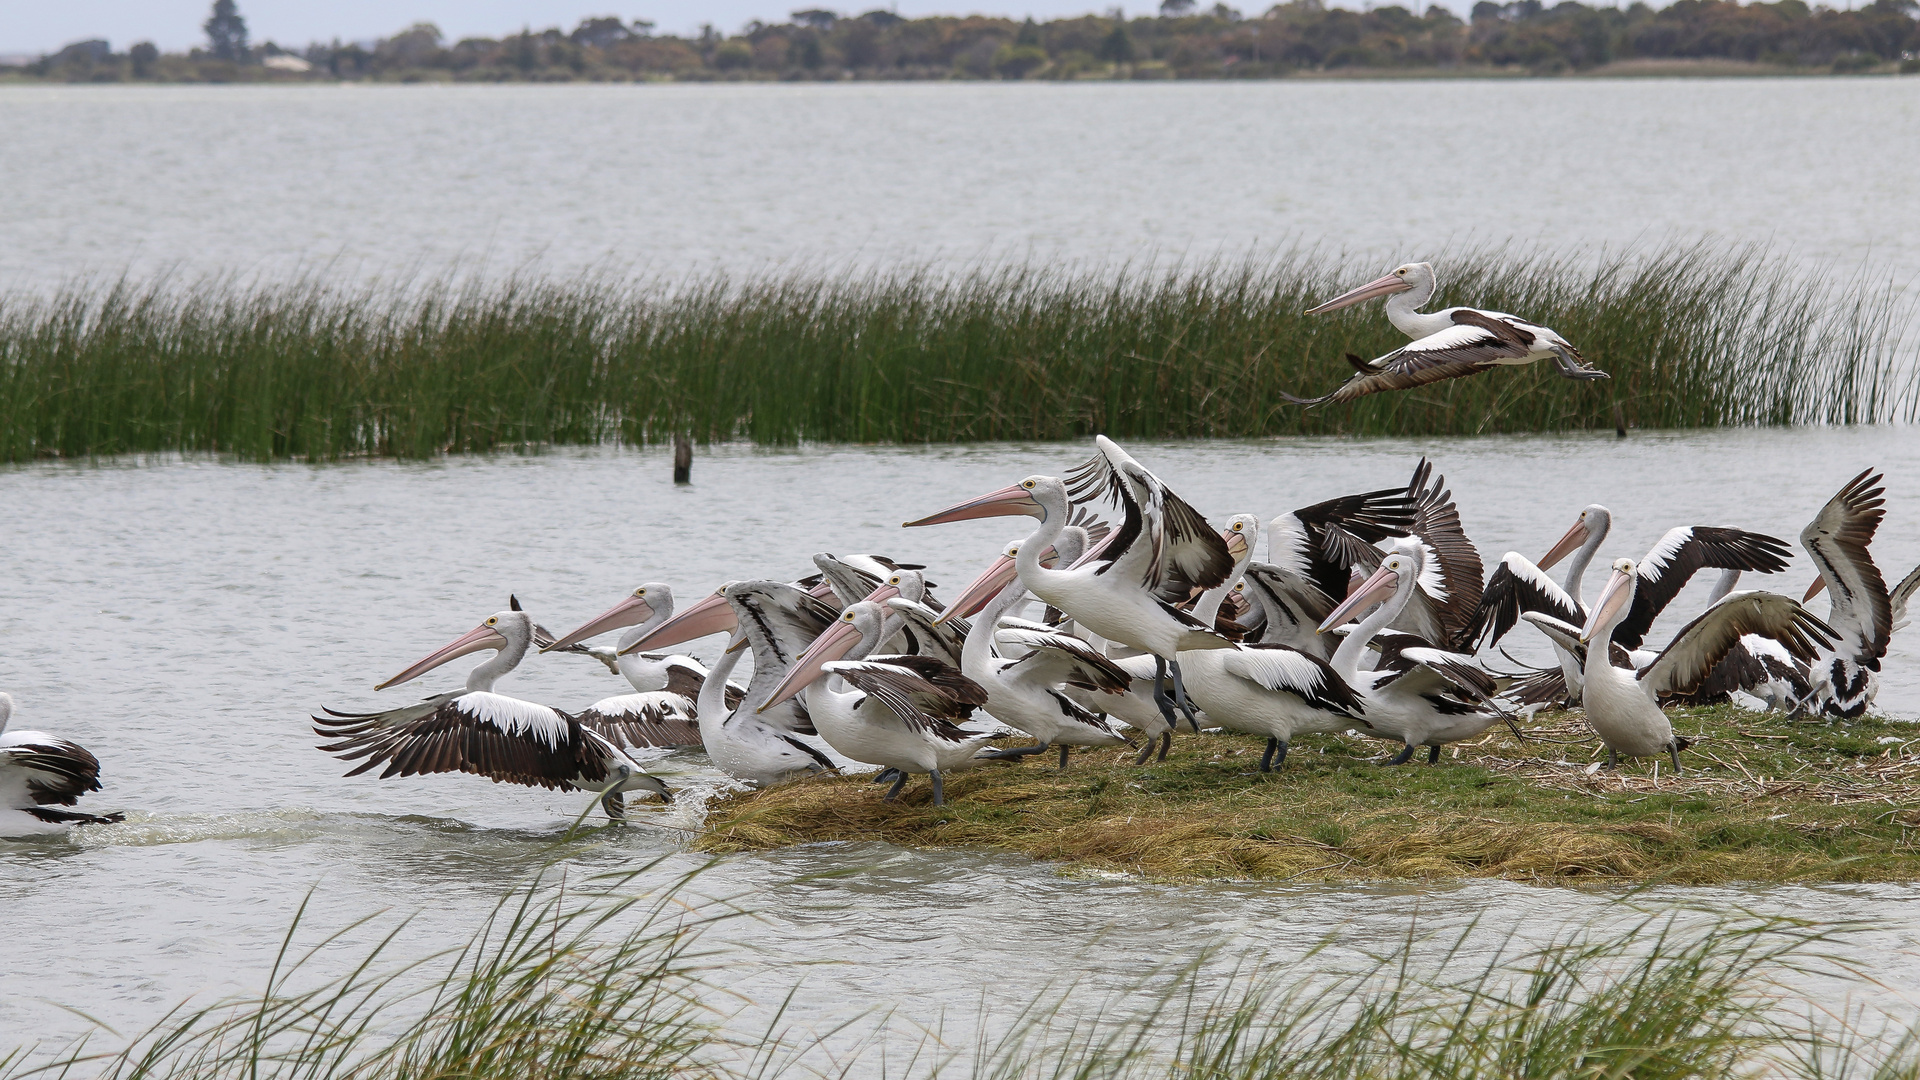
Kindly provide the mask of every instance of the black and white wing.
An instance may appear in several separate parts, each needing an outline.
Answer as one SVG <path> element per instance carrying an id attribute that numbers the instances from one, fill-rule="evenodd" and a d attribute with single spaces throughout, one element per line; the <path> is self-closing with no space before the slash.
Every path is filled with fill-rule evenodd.
<path id="1" fill-rule="evenodd" d="M 1916 590 L 1920 590 L 1920 566 L 1906 575 L 1890 592 L 1889 601 L 1890 631 L 1897 631 L 1905 627 L 1909 621 L 1908 612 L 1909 602 Z"/>
<path id="2" fill-rule="evenodd" d="M 328 715 L 313 717 L 316 734 L 336 740 L 319 748 L 344 760 L 362 762 L 345 775 L 357 775 L 385 766 L 380 778 L 454 772 L 484 776 L 496 781 L 561 790 L 574 788 L 577 781 L 595 782 L 606 779 L 616 750 L 606 740 L 585 731 L 573 717 L 549 707 L 487 692 L 463 692 L 436 696 L 414 705 L 377 713 L 353 714 L 323 710 Z"/>
<path id="3" fill-rule="evenodd" d="M 1332 654 L 1327 637 L 1315 631 L 1339 603 L 1308 578 L 1289 569 L 1268 563 L 1254 562 L 1248 564 L 1243 573 L 1248 600 L 1264 614 L 1260 636 L 1260 643 L 1283 644 L 1327 658 Z"/>
<path id="4" fill-rule="evenodd" d="M 23 804 L 74 806 L 80 796 L 100 789 L 99 777 L 100 765 L 94 755 L 76 743 L 40 732 L 22 730 L 0 736 L 0 807 L 23 808 Z"/>
<path id="5" fill-rule="evenodd" d="M 1864 662 L 1884 655 L 1893 624 L 1889 591 L 1868 550 L 1885 511 L 1881 476 L 1868 469 L 1849 481 L 1822 509 L 1801 533 L 1801 544 L 1820 571 L 1832 600 L 1828 621 L 1854 659 Z"/>
<path id="6" fill-rule="evenodd" d="M 752 646 L 754 665 L 747 698 L 757 702 L 767 700 L 800 654 L 837 618 L 837 612 L 830 604 L 793 585 L 765 580 L 733 584 L 727 593 L 740 618 L 740 629 Z M 775 713 L 771 711 L 762 718 L 775 724 Z"/>
<path id="7" fill-rule="evenodd" d="M 1258 643 L 1244 645 L 1219 654 L 1223 669 L 1228 673 L 1271 691 L 1294 694 L 1312 707 L 1359 719 L 1364 716 L 1364 706 L 1352 687 L 1320 657 L 1284 645 Z"/>
<path id="8" fill-rule="evenodd" d="M 1464 532 L 1457 507 L 1445 485 L 1445 477 L 1434 475 L 1431 463 L 1422 457 L 1407 488 L 1415 509 L 1412 532 L 1426 544 L 1433 564 L 1437 565 L 1444 593 L 1432 596 L 1443 636 L 1433 639 L 1455 649 L 1470 646 L 1483 588 L 1484 568 L 1480 554 Z"/>
<path id="9" fill-rule="evenodd" d="M 1001 669 L 1003 677 L 1021 680 L 1046 688 L 1069 686 L 1091 691 L 1122 693 L 1130 689 L 1132 680 L 1128 672 L 1083 640 L 1066 635 L 1019 629 L 1001 629 L 995 633 L 995 643 L 1027 649 L 1024 654 Z"/>
<path id="10" fill-rule="evenodd" d="M 1785 540 L 1734 528 L 1695 526 L 1670 529 L 1637 566 L 1633 606 L 1614 632 L 1611 640 L 1629 649 L 1639 648 L 1657 617 L 1699 569 L 1708 568 L 1772 574 L 1784 570 L 1792 554 Z"/>
<path id="11" fill-rule="evenodd" d="M 1416 508 L 1406 489 L 1394 488 L 1342 496 L 1277 516 L 1269 525 L 1268 539 L 1272 563 L 1312 582 L 1320 591 L 1331 597 L 1344 597 L 1351 568 L 1372 559 L 1375 566 L 1380 554 L 1371 546 L 1383 540 L 1410 535 L 1416 519 Z"/>
<path id="12" fill-rule="evenodd" d="M 1096 436 L 1099 453 L 1069 476 L 1069 493 L 1077 502 L 1098 494 L 1117 504 L 1126 516 L 1120 528 L 1096 549 L 1109 568 L 1125 557 L 1133 545 L 1142 541 L 1149 545 L 1139 565 L 1141 586 L 1168 600 L 1184 601 L 1193 589 L 1208 589 L 1226 582 L 1234 563 L 1225 542 L 1200 513 L 1106 437 Z"/>
<path id="13" fill-rule="evenodd" d="M 1485 585 L 1470 637 L 1484 647 L 1496 643 L 1515 626 L 1524 612 L 1535 612 L 1577 627 L 1585 622 L 1587 615 L 1584 607 L 1574 602 L 1567 592 L 1524 556 L 1510 550 Z"/>
<path id="14" fill-rule="evenodd" d="M 971 623 L 966 618 L 955 618 L 939 624 L 940 613 L 925 605 L 898 596 L 887 601 L 888 607 L 902 619 L 901 635 L 905 638 L 907 654 L 930 657 L 957 669 Z"/>
<path id="15" fill-rule="evenodd" d="M 1300 404 L 1340 403 L 1383 391 L 1408 389 L 1449 379 L 1472 375 L 1502 363 L 1518 361 L 1534 353 L 1537 336 L 1527 325 L 1463 307 L 1450 313 L 1456 324 L 1368 362 L 1349 353 L 1347 359 L 1356 372 L 1334 391 L 1319 398 L 1306 399 L 1283 395 Z"/>
<path id="16" fill-rule="evenodd" d="M 973 736 L 957 727 L 955 722 L 967 719 L 975 707 L 986 703 L 986 690 L 956 670 L 924 657 L 887 656 L 858 661 L 840 661 L 824 664 L 822 670 L 839 677 L 886 707 L 911 729 L 954 741 L 962 741 Z"/>
<path id="17" fill-rule="evenodd" d="M 620 748 L 677 748 L 700 747 L 703 742 L 693 705 L 694 699 L 669 691 L 655 691 L 616 696 L 600 700 L 574 716 L 581 726 L 600 735 Z"/>
<path id="18" fill-rule="evenodd" d="M 1694 693 L 1745 634 L 1753 634 L 1774 640 L 1797 660 L 1810 661 L 1819 649 L 1831 647 L 1838 634 L 1792 598 L 1764 591 L 1734 592 L 1688 624 L 1638 677 L 1658 694 Z"/>

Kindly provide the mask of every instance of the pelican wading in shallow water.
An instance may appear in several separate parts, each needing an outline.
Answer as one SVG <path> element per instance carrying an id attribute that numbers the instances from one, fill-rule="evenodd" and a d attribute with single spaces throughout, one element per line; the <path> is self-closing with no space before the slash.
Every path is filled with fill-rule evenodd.
<path id="1" fill-rule="evenodd" d="M 317 735 L 337 740 L 319 747 L 345 760 L 363 762 L 345 775 L 360 775 L 384 764 L 383 778 L 463 771 L 501 782 L 559 790 L 599 791 L 602 808 L 611 819 L 624 818 L 626 791 L 649 792 L 670 803 L 672 797 L 665 784 L 608 738 L 583 725 L 579 719 L 557 709 L 493 692 L 495 683 L 516 668 L 533 644 L 535 625 L 515 600 L 509 610 L 494 613 L 472 630 L 374 688 L 378 690 L 408 682 L 459 657 L 490 649 L 497 655 L 472 669 L 465 689 L 432 696 L 415 704 L 379 713 L 351 714 L 325 709 L 326 717 L 312 717 Z"/>
<path id="2" fill-rule="evenodd" d="M 54 808 L 75 805 L 80 796 L 100 789 L 98 760 L 84 748 L 68 740 L 33 730 L 6 731 L 15 704 L 10 695 L 0 692 L 0 838 L 58 834 L 75 825 L 117 823 L 125 819 L 123 814 L 96 815 Z"/>
<path id="3" fill-rule="evenodd" d="M 1431 313 L 1420 312 L 1438 286 L 1431 264 L 1410 262 L 1384 276 L 1308 310 L 1307 314 L 1328 313 L 1385 295 L 1388 319 L 1413 342 L 1371 361 L 1349 353 L 1346 358 L 1356 372 L 1332 392 L 1313 399 L 1283 393 L 1288 400 L 1304 405 L 1347 402 L 1377 392 L 1407 389 L 1444 380 L 1472 375 L 1500 366 L 1520 366 L 1551 358 L 1562 376 L 1578 380 L 1608 379 L 1608 374 L 1588 365 L 1577 350 L 1555 331 L 1505 313 L 1458 306 Z"/>

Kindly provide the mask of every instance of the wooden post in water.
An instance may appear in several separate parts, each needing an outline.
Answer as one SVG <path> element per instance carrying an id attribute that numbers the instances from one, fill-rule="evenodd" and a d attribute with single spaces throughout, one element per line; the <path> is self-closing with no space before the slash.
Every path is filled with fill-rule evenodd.
<path id="1" fill-rule="evenodd" d="M 1626 438 L 1628 433 L 1621 405 L 1616 399 L 1612 407 L 1616 430 L 1617 438 Z"/>
<path id="2" fill-rule="evenodd" d="M 692 448 L 690 440 L 685 434 L 676 434 L 674 438 L 673 473 L 673 483 L 678 484 L 689 484 L 692 459 Z"/>

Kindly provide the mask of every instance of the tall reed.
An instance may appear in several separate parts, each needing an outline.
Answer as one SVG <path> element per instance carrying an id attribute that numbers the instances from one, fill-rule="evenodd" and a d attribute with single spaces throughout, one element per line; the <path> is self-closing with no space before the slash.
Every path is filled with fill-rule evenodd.
<path id="1" fill-rule="evenodd" d="M 1379 270 L 1298 252 L 1166 270 L 1073 271 L 1011 264 L 948 276 L 921 270 L 834 276 L 711 278 L 634 289 L 596 281 L 431 286 L 384 296 L 315 284 L 253 287 L 126 282 L 0 302 L 0 461 L 152 451 L 219 451 L 255 459 L 411 456 L 552 444 L 645 443 L 686 431 L 703 440 L 909 442 L 1079 438 L 1099 431 L 1126 438 L 1321 434 L 1462 434 L 1639 426 L 1665 427 L 1912 420 L 1920 401 L 1902 352 L 1911 306 L 1892 286 L 1811 276 L 1759 249 L 1696 246 L 1597 259 L 1484 251 L 1443 259 L 1440 301 L 1513 311 L 1555 327 L 1614 377 L 1608 382 L 1570 383 L 1541 365 L 1309 410 L 1286 402 L 1280 392 L 1321 392 L 1346 376 L 1343 352 L 1375 357 L 1403 342 L 1374 307 L 1308 318 L 1305 307 Z"/>
<path id="2" fill-rule="evenodd" d="M 286 948 L 260 995 L 174 1013 L 116 1051 L 75 1047 L 47 1058 L 0 1054 L 0 1080 L 87 1075 L 117 1080 L 496 1078 L 771 1078 L 797 1075 L 929 1077 L 966 1075 L 987 1080 L 1090 1078 L 1205 1080 L 1299 1077 L 1321 1080 L 1504 1080 L 1539 1077 L 1730 1080 L 1734 1078 L 1920 1077 L 1913 1028 L 1827 1003 L 1818 1008 L 1784 988 L 1782 976 L 1845 973 L 1826 953 L 1837 932 L 1785 920 L 1727 916 L 1711 921 L 1619 916 L 1530 945 L 1471 927 L 1453 934 L 1365 943 L 1346 937 L 1284 961 L 1256 954 L 1227 976 L 1209 975 L 1205 958 L 1106 996 L 1075 986 L 1036 995 L 1012 1018 L 975 1017 L 957 1034 L 945 1022 L 915 1029 L 884 1013 L 804 1036 L 784 1026 L 784 1006 L 746 1036 L 722 1034 L 720 1007 L 738 1001 L 711 986 L 693 948 L 705 918 L 672 906 L 673 895 L 567 903 L 552 886 L 536 883 L 509 895 L 464 949 L 409 963 L 391 963 L 404 923 L 339 975 L 308 978 L 307 966 L 343 949 L 337 933 L 295 961 Z"/>

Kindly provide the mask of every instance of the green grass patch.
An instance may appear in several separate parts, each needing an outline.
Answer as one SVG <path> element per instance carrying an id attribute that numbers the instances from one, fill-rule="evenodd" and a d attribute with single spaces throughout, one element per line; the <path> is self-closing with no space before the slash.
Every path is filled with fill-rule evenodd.
<path id="1" fill-rule="evenodd" d="M 1279 395 L 1328 390 L 1349 373 L 1341 354 L 1380 355 L 1403 342 L 1375 306 L 1309 319 L 1302 310 L 1382 269 L 1300 252 L 1158 272 L 1007 266 L 951 275 L 917 272 L 695 280 L 641 289 L 587 281 L 414 288 L 390 295 L 310 285 L 254 287 L 124 283 L 0 301 L 0 461 L 158 451 L 221 452 L 256 460 L 381 455 L 406 458 L 560 444 L 649 443 L 684 431 L 702 440 L 890 442 L 1250 436 L 1305 434 L 1465 434 L 1637 427 L 1909 421 L 1920 398 L 1900 373 L 1908 304 L 1890 284 L 1815 278 L 1761 250 L 1698 246 L 1595 259 L 1481 250 L 1439 259 L 1444 302 L 1514 311 L 1557 328 L 1613 379 L 1572 383 L 1540 365 L 1307 411 Z"/>
<path id="2" fill-rule="evenodd" d="M 1543 714 L 1523 728 L 1524 742 L 1499 727 L 1482 740 L 1449 748 L 1438 765 L 1383 767 L 1373 762 L 1394 747 L 1358 736 L 1302 736 L 1280 772 L 1257 773 L 1263 740 L 1222 734 L 1179 737 L 1168 762 L 1133 767 L 1127 750 L 1080 753 L 1064 774 L 1036 759 L 990 764 L 947 778 L 947 806 L 934 808 L 925 782 L 910 786 L 895 805 L 864 777 L 824 777 L 718 800 L 696 845 L 723 853 L 829 840 L 879 840 L 911 847 L 993 847 L 1092 869 L 1129 871 L 1158 879 L 1211 878 L 1338 880 L 1492 877 L 1567 884 L 1638 882 L 1908 881 L 1920 878 L 1920 728 L 1870 717 L 1841 726 L 1723 707 L 1674 711 L 1674 728 L 1697 742 L 1682 756 L 1683 776 L 1652 760 L 1590 772 L 1605 754 L 1578 714 Z"/>

